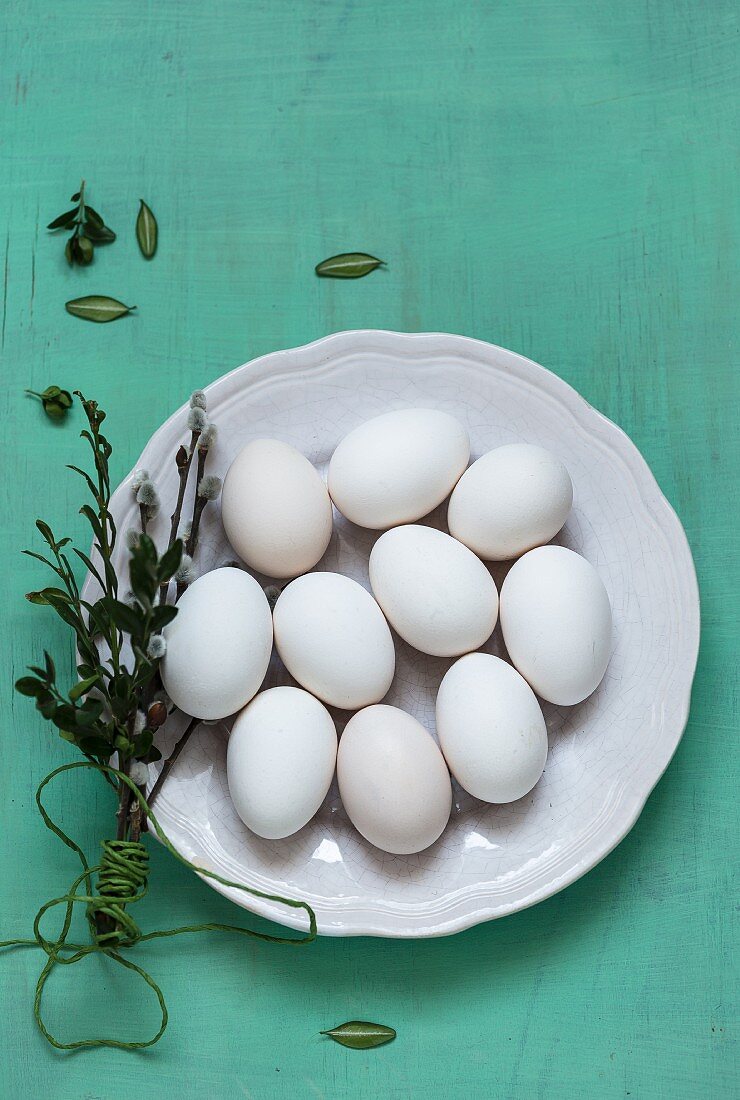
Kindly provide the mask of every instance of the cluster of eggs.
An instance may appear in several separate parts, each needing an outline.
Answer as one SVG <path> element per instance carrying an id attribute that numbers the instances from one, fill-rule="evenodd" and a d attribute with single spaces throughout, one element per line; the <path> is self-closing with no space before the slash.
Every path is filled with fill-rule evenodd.
<path id="1" fill-rule="evenodd" d="M 356 829 L 376 847 L 398 855 L 421 851 L 438 839 L 449 819 L 452 801 L 451 773 L 471 795 L 490 803 L 508 803 L 526 795 L 542 776 L 547 754 L 547 728 L 537 697 L 567 706 L 588 697 L 602 679 L 610 656 L 612 621 L 608 595 L 595 569 L 577 553 L 548 543 L 562 527 L 572 506 L 572 481 L 560 460 L 539 446 L 512 443 L 489 451 L 468 467 L 471 446 L 465 428 L 447 412 L 408 408 L 380 415 L 356 428 L 339 443 L 330 462 L 327 485 L 310 462 L 290 445 L 269 438 L 247 443 L 230 466 L 223 486 L 222 521 L 231 546 L 251 570 L 286 581 L 272 611 L 261 585 L 246 571 L 225 566 L 197 579 L 182 597 L 178 616 L 169 627 L 161 677 L 175 705 L 196 718 L 217 719 L 236 713 L 228 747 L 227 772 L 231 798 L 241 819 L 255 834 L 272 840 L 289 836 L 304 826 L 320 808 L 336 771 L 342 804 Z M 456 659 L 441 681 L 436 702 L 437 741 L 411 714 L 381 703 L 394 679 L 396 653 L 389 624 L 407 644 L 426 654 Z M 332 503 L 349 522 L 381 533 L 369 556 L 370 591 L 337 572 L 310 572 L 326 552 L 333 528 Z M 273 646 L 298 687 L 277 687 L 260 692 Z M 511 664 L 479 650 L 491 636 L 499 618 Z M 448 498 L 448 534 L 416 522 Z M 486 562 L 514 560 L 499 594 Z M 353 712 L 339 742 L 329 706 Z"/>

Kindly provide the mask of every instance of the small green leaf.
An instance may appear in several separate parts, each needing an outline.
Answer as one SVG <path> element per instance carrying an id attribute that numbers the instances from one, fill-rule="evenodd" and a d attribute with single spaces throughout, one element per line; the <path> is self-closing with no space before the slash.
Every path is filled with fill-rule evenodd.
<path id="1" fill-rule="evenodd" d="M 85 205 L 85 220 L 99 228 L 101 228 L 105 225 L 104 221 L 97 211 L 86 203 Z"/>
<path id="2" fill-rule="evenodd" d="M 53 697 L 49 692 L 44 695 L 40 695 L 37 699 L 36 708 L 46 720 L 52 719 L 55 713 L 57 705 Z"/>
<path id="3" fill-rule="evenodd" d="M 180 566 L 183 550 L 183 545 L 182 540 L 177 539 L 172 545 L 162 556 L 159 561 L 158 568 L 158 577 L 160 581 L 165 581 L 170 579 Z"/>
<path id="4" fill-rule="evenodd" d="M 117 319 L 133 311 L 137 306 L 128 306 L 115 299 L 105 296 L 91 295 L 65 302 L 65 308 L 71 315 L 97 323 L 106 323 Z"/>
<path id="5" fill-rule="evenodd" d="M 69 692 L 69 699 L 73 702 L 75 702 L 88 692 L 93 686 L 99 682 L 99 676 L 96 674 L 78 682 Z"/>
<path id="6" fill-rule="evenodd" d="M 386 262 L 364 253 L 347 253 L 331 257 L 318 264 L 315 269 L 317 275 L 323 277 L 341 278 L 350 279 L 363 277 Z"/>
<path id="7" fill-rule="evenodd" d="M 85 226 L 85 234 L 93 241 L 97 243 L 110 243 L 116 240 L 116 233 L 104 225 L 99 225 L 93 221 L 88 221 Z"/>
<path id="8" fill-rule="evenodd" d="M 65 256 L 69 265 L 73 266 L 75 261 L 74 244 L 75 238 L 70 236 L 65 246 Z"/>
<path id="9" fill-rule="evenodd" d="M 60 589 L 52 587 L 48 587 L 38 591 L 33 591 L 25 594 L 25 598 L 34 605 L 50 605 L 56 598 L 71 604 L 71 598 L 67 593 Z"/>
<path id="10" fill-rule="evenodd" d="M 152 628 L 153 632 L 159 632 L 166 626 L 173 621 L 177 614 L 177 607 L 170 605 L 160 605 L 152 610 Z"/>
<path id="11" fill-rule="evenodd" d="M 380 1046 L 393 1040 L 396 1036 L 396 1031 L 386 1026 L 362 1021 L 351 1021 L 329 1030 L 320 1032 L 342 1045 L 354 1049 L 369 1049 Z"/>
<path id="12" fill-rule="evenodd" d="M 106 610 L 116 627 L 125 632 L 134 635 L 139 635 L 142 633 L 143 625 L 139 617 L 135 611 L 126 604 L 111 598 L 106 598 L 105 603 Z"/>
<path id="13" fill-rule="evenodd" d="M 90 505 L 86 504 L 79 509 L 79 513 L 87 518 L 94 534 L 100 543 L 103 539 L 103 528 L 99 516 Z"/>
<path id="14" fill-rule="evenodd" d="M 43 537 L 50 547 L 55 548 L 57 544 L 52 531 L 48 524 L 44 521 L 40 519 L 37 519 L 35 525 Z"/>
<path id="15" fill-rule="evenodd" d="M 148 259 L 152 258 L 156 252 L 158 237 L 158 226 L 154 214 L 144 200 L 140 198 L 140 208 L 136 223 L 136 237 L 143 256 Z"/>
<path id="16" fill-rule="evenodd" d="M 46 691 L 44 683 L 35 677 L 26 676 L 19 679 L 15 682 L 15 690 L 21 694 L 30 697 L 38 697 Z"/>
<path id="17" fill-rule="evenodd" d="M 55 664 L 50 654 L 44 649 L 44 658 L 47 677 L 50 682 L 54 681 L 56 673 Z"/>
<path id="18" fill-rule="evenodd" d="M 67 228 L 73 224 L 78 212 L 77 208 L 74 208 L 57 217 L 51 222 L 48 224 L 47 229 L 51 230 L 55 230 L 59 228 Z"/>
<path id="19" fill-rule="evenodd" d="M 151 729 L 145 728 L 135 740 L 134 747 L 134 755 L 138 758 L 146 756 L 152 747 L 154 733 Z"/>
<path id="20" fill-rule="evenodd" d="M 94 256 L 94 247 L 92 241 L 86 236 L 82 235 L 77 237 L 73 242 L 73 252 L 75 260 L 82 266 L 87 266 L 92 263 Z"/>
<path id="21" fill-rule="evenodd" d="M 93 240 L 102 243 L 108 243 L 113 241 L 117 238 L 115 232 L 108 227 L 95 209 L 86 205 L 85 208 L 85 233 Z"/>
<path id="22" fill-rule="evenodd" d="M 71 196 L 70 201 L 74 202 L 78 202 L 81 196 L 81 192 L 79 191 L 78 191 Z"/>
<path id="23" fill-rule="evenodd" d="M 48 605 L 48 601 L 42 591 L 33 591 L 25 594 L 26 600 L 35 605 Z"/>
<path id="24" fill-rule="evenodd" d="M 77 743 L 82 752 L 92 756 L 107 757 L 110 753 L 110 745 L 102 738 L 94 736 L 90 736 L 80 735 Z"/>
<path id="25" fill-rule="evenodd" d="M 77 725 L 83 727 L 88 727 L 94 724 L 101 716 L 104 708 L 101 700 L 96 698 L 87 698 L 81 706 L 76 709 L 76 715 Z"/>

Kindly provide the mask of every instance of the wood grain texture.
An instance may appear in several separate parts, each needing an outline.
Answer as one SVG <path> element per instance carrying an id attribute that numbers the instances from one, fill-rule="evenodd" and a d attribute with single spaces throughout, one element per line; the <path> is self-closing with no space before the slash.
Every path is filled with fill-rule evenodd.
<path id="1" fill-rule="evenodd" d="M 462 332 L 513 348 L 551 367 L 634 437 L 687 528 L 701 582 L 704 632 L 690 725 L 675 759 L 626 842 L 585 879 L 537 908 L 446 940 L 415 943 L 325 940 L 302 952 L 210 937 L 145 945 L 139 952 L 160 980 L 171 1007 L 171 1026 L 161 1046 L 141 1057 L 104 1051 L 60 1058 L 33 1027 L 30 1002 L 41 961 L 36 952 L 6 953 L 0 961 L 2 1097 L 89 1098 L 435 1097 L 723 1099 L 737 1094 L 732 847 L 737 825 L 738 375 L 734 344 L 738 290 L 737 21 L 732 0 L 624 0 L 616 6 L 584 0 L 450 3 L 446 0 L 214 0 L 210 3 L 6 0 L 0 44 L 0 316 L 2 476 L 2 798 L 0 802 L 1 932 L 24 936 L 39 902 L 65 888 L 75 868 L 34 812 L 36 781 L 70 754 L 11 689 L 12 679 L 47 645 L 72 674 L 70 639 L 21 593 L 40 584 L 39 569 L 17 552 L 33 542 L 36 514 L 79 536 L 79 487 L 62 465 L 80 459 L 79 419 L 55 428 L 21 389 L 55 383 L 95 395 L 109 412 L 117 476 L 128 470 L 151 431 L 191 390 L 257 354 L 354 326 Z M 138 1003 L 139 988 L 97 961 L 51 981 L 48 1015 L 66 1036 L 140 1012 L 143 1030 L 154 1023 L 153 1006 Z M 151 896 L 141 907 L 145 926 L 234 918 L 234 909 L 154 846 Z M 87 270 L 67 270 L 61 241 L 44 230 L 85 175 L 90 199 L 120 236 Z M 92 851 L 109 827 L 112 809 L 106 789 L 90 777 L 50 800 Z M 351 1052 L 318 1037 L 318 1031 L 355 1017 L 396 1026 L 399 1039 L 380 1051 Z M 312 269 L 324 257 L 355 248 L 386 258 L 388 267 L 357 283 L 318 280 Z M 109 294 L 139 307 L 135 316 L 98 328 L 65 315 L 63 301 L 89 293 Z M 149 264 L 139 256 L 133 226 L 143 196 L 161 224 L 158 254 Z"/>

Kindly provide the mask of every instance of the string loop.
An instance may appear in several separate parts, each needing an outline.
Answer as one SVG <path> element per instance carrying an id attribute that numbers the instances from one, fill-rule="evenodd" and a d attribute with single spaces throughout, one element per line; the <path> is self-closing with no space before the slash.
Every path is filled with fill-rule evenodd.
<path id="1" fill-rule="evenodd" d="M 46 954 L 47 960 L 38 980 L 34 1000 L 34 1017 L 41 1032 L 50 1044 L 61 1051 L 101 1046 L 134 1051 L 152 1046 L 161 1038 L 167 1026 L 168 1014 L 162 991 L 150 974 L 119 952 L 142 941 L 190 933 L 220 931 L 243 935 L 273 943 L 299 946 L 312 942 L 317 936 L 316 916 L 308 903 L 267 893 L 220 876 L 215 872 L 194 864 L 175 850 L 141 792 L 128 775 L 111 766 L 89 761 L 79 761 L 58 767 L 43 779 L 36 792 L 36 803 L 46 826 L 77 854 L 83 869 L 72 883 L 66 895 L 45 902 L 36 914 L 33 927 L 33 938 L 0 941 L 0 948 L 21 946 L 38 947 Z M 203 877 L 263 899 L 304 911 L 308 917 L 309 929 L 304 935 L 293 937 L 275 936 L 240 926 L 215 923 L 204 923 L 142 933 L 127 907 L 142 899 L 148 891 L 149 855 L 142 841 L 106 840 L 102 842 L 103 853 L 99 865 L 91 867 L 82 849 L 48 814 L 41 797 L 44 789 L 57 775 L 81 768 L 92 769 L 126 784 L 165 848 L 181 863 Z M 148 1040 L 130 1041 L 98 1037 L 65 1043 L 58 1040 L 45 1026 L 41 1012 L 42 995 L 47 980 L 55 966 L 73 964 L 94 953 L 102 953 L 114 962 L 139 975 L 156 995 L 162 1019 L 157 1032 Z M 91 940 L 84 945 L 67 941 L 74 909 L 77 904 L 85 905 Z M 46 912 L 58 906 L 64 906 L 64 918 L 57 939 L 47 939 L 41 932 L 41 922 Z M 98 888 L 93 892 L 93 878 L 96 874 Z"/>

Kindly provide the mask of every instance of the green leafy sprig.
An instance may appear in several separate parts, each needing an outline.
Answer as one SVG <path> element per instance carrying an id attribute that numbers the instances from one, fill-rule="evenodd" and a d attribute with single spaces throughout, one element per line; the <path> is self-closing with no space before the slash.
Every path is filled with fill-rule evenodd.
<path id="1" fill-rule="evenodd" d="M 83 180 L 78 191 L 70 199 L 77 205 L 53 219 L 46 227 L 50 230 L 73 229 L 65 247 L 65 256 L 70 266 L 78 265 L 87 266 L 93 262 L 95 245 L 113 242 L 116 238 L 116 234 L 105 223 L 100 214 L 85 201 L 85 181 Z"/>
<path id="2" fill-rule="evenodd" d="M 58 684 L 56 668 L 50 654 L 15 684 L 19 692 L 34 699 L 39 712 L 88 758 L 55 768 L 38 786 L 35 799 L 45 825 L 80 858 L 81 869 L 64 895 L 45 901 L 35 916 L 32 938 L 0 939 L 0 948 L 37 947 L 47 956 L 36 985 L 32 1012 L 40 1031 L 50 1044 L 61 1051 L 105 1047 L 140 1051 L 160 1041 L 169 1020 L 163 993 L 151 974 L 122 954 L 141 941 L 201 932 L 228 932 L 278 944 L 297 945 L 312 943 L 318 933 L 315 915 L 308 902 L 266 893 L 196 865 L 174 850 L 150 806 L 198 720 L 193 718 L 164 766 L 147 800 L 148 763 L 161 755 L 152 745 L 153 733 L 167 720 L 168 706 L 156 693 L 159 661 L 167 649 L 162 630 L 175 617 L 177 608 L 166 603 L 170 580 L 174 577 L 178 596 L 195 577 L 192 560 L 197 540 L 197 521 L 206 503 L 219 495 L 221 479 L 203 475 L 207 454 L 217 435 L 206 415 L 206 395 L 200 390 L 191 395 L 188 424 L 191 433 L 190 460 L 198 450 L 196 498 L 188 531 L 179 536 L 182 496 L 178 497 L 166 551 L 160 556 L 145 527 L 160 505 L 155 485 L 143 469 L 130 480 L 140 509 L 141 531 L 127 531 L 131 593 L 120 601 L 113 557 L 117 532 L 110 508 L 109 442 L 102 433 L 103 411 L 77 391 L 89 426 L 81 433 L 92 449 L 94 468 L 91 474 L 75 466 L 69 467 L 83 478 L 94 502 L 80 509 L 92 528 L 94 541 L 91 555 L 71 546 L 69 538 L 58 539 L 42 519 L 35 523 L 50 552 L 25 551 L 51 568 L 60 583 L 28 594 L 31 603 L 51 607 L 75 633 L 79 658 L 77 682 L 65 693 Z M 297 937 L 283 937 L 240 926 L 207 922 L 143 933 L 129 911 L 148 891 L 149 857 L 141 835 L 150 827 L 174 858 L 208 879 L 305 913 L 309 928 Z M 133 1041 L 101 1036 L 63 1042 L 48 1029 L 41 1014 L 45 983 L 57 965 L 71 965 L 98 953 L 139 976 L 155 996 L 161 1012 L 161 1023 L 151 1038 Z M 73 838 L 49 815 L 42 798 L 45 788 L 61 774 L 77 774 L 80 768 L 96 771 L 118 792 L 117 838 L 103 840 L 101 861 L 94 865 Z M 68 547 L 98 580 L 102 593 L 94 603 L 82 598 L 76 581 Z M 72 943 L 69 938 L 75 906 L 85 907 L 90 936 L 87 943 Z M 56 937 L 50 940 L 40 929 L 45 914 L 58 906 L 65 913 Z M 106 762 L 117 751 L 118 768 Z M 183 538 L 187 539 L 189 555 L 183 555 Z"/>
<path id="3" fill-rule="evenodd" d="M 31 666 L 28 674 L 17 681 L 16 690 L 35 699 L 38 711 L 58 728 L 61 738 L 77 746 L 88 759 L 105 764 L 115 751 L 123 767 L 130 760 L 154 761 L 161 755 L 152 742 L 159 722 L 147 722 L 149 689 L 157 672 L 158 660 L 151 642 L 176 615 L 176 607 L 157 603 L 158 588 L 172 578 L 180 566 L 184 544 L 178 538 L 160 558 L 152 540 L 142 533 L 130 551 L 131 600 L 127 603 L 118 599 L 118 581 L 112 560 L 117 531 L 110 510 L 109 442 L 100 430 L 106 414 L 76 390 L 89 426 L 81 434 L 91 447 L 94 463 L 94 476 L 75 466 L 69 467 L 85 481 L 95 505 L 85 503 L 80 510 L 92 529 L 94 540 L 92 556 L 74 546 L 70 548 L 99 582 L 103 594 L 93 603 L 82 598 L 68 554 L 69 538 L 57 539 L 48 524 L 38 519 L 35 524 L 49 548 L 50 556 L 32 551 L 23 552 L 48 566 L 61 583 L 26 594 L 30 603 L 49 606 L 75 633 L 79 658 L 77 683 L 65 694 L 59 685 L 53 659 L 45 652 L 43 666 Z M 123 663 L 122 653 L 127 640 L 134 658 L 130 668 Z M 99 652 L 104 644 L 111 655 L 103 660 Z M 154 717 L 163 718 L 159 707 Z"/>
<path id="4" fill-rule="evenodd" d="M 69 392 L 55 385 L 51 385 L 42 392 L 25 389 L 26 393 L 39 399 L 46 415 L 54 421 L 62 421 L 73 404 L 72 396 Z"/>

